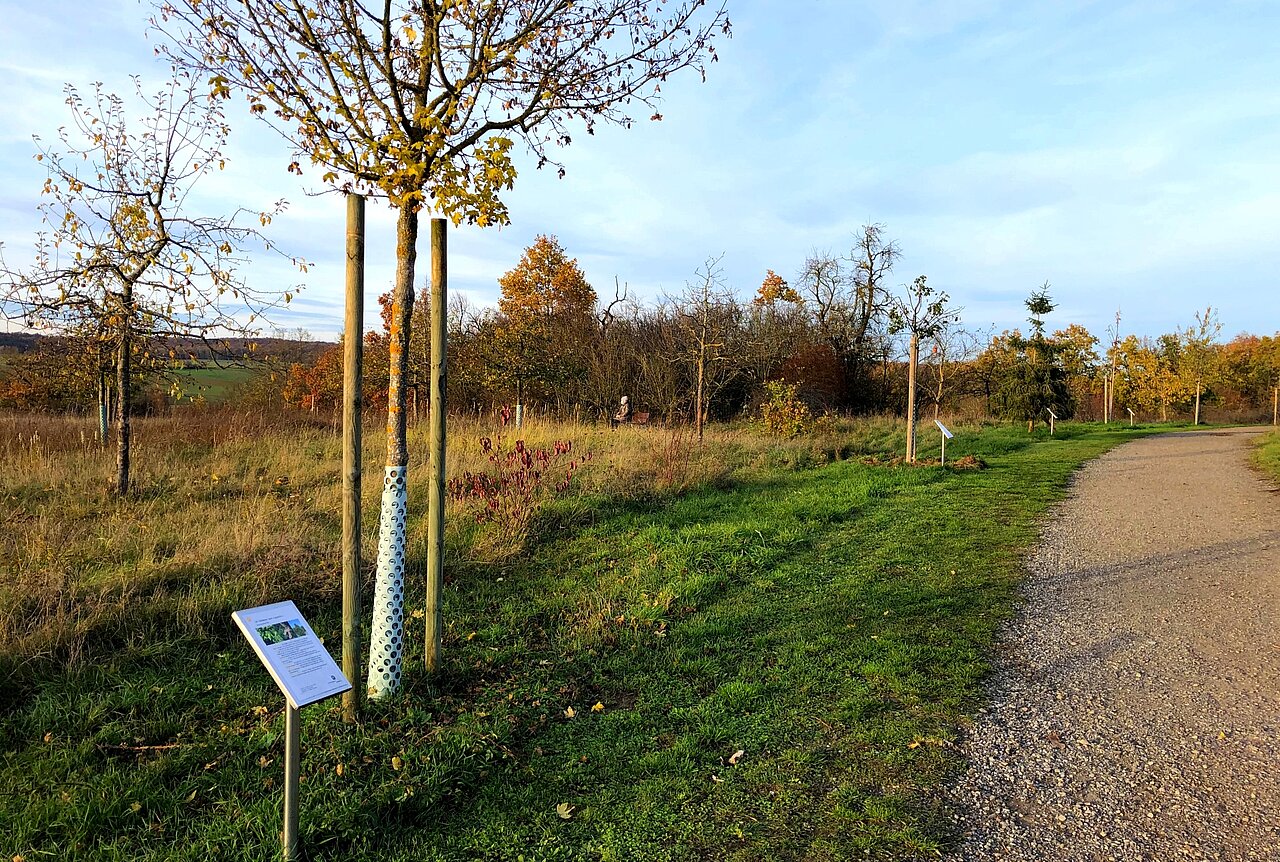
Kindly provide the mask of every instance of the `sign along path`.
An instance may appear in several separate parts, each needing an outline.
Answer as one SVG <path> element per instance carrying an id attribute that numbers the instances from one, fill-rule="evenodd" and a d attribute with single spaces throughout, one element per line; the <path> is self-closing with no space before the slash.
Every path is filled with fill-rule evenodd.
<path id="1" fill-rule="evenodd" d="M 1038 860 L 1280 860 L 1280 492 L 1247 467 L 1247 444 L 1255 429 L 1175 433 L 1146 438 L 1120 447 L 1083 468 L 1029 563 L 1025 606 L 1007 632 L 988 704 L 965 744 L 969 771 L 949 790 L 964 837 L 952 860 Z"/>

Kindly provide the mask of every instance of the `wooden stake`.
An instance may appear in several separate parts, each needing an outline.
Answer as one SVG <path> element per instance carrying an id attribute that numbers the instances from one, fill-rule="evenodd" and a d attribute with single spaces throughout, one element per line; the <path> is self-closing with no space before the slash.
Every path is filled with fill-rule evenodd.
<path id="1" fill-rule="evenodd" d="M 343 544 L 342 559 L 343 581 L 342 660 L 343 672 L 353 687 L 342 695 L 343 719 L 348 724 L 356 722 L 359 700 L 357 678 L 361 661 L 362 634 L 361 627 L 360 572 L 362 556 L 361 541 L 362 379 L 365 201 L 362 195 L 348 194 L 347 199 L 346 275 L 346 298 L 344 342 L 343 427 Z"/>
<path id="2" fill-rule="evenodd" d="M 441 604 L 443 588 L 443 555 L 447 393 L 447 236 L 445 218 L 433 218 L 430 231 L 432 279 L 431 304 L 430 439 L 430 476 L 428 510 L 428 533 L 425 622 L 425 664 L 428 672 L 435 672 L 439 667 L 443 626 Z"/>
<path id="3" fill-rule="evenodd" d="M 918 360 L 919 339 L 917 334 L 913 332 L 910 339 L 909 350 L 907 423 L 906 463 L 914 463 L 916 459 L 916 441 L 915 437 L 917 372 Z"/>

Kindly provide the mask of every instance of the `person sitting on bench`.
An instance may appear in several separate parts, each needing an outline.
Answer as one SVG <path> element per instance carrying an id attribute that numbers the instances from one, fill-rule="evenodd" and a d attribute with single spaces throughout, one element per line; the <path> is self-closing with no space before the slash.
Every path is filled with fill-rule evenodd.
<path id="1" fill-rule="evenodd" d="M 618 425 L 629 422 L 631 417 L 631 410 L 628 396 L 625 395 L 621 397 L 618 411 L 611 420 L 611 428 L 617 427 Z"/>

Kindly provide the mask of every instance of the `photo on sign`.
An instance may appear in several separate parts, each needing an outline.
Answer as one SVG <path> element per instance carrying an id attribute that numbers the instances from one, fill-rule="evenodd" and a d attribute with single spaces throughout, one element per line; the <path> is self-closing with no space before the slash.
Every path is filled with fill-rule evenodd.
<path id="1" fill-rule="evenodd" d="M 256 628 L 257 632 L 265 644 L 271 645 L 307 636 L 307 631 L 301 620 L 290 620 Z"/>

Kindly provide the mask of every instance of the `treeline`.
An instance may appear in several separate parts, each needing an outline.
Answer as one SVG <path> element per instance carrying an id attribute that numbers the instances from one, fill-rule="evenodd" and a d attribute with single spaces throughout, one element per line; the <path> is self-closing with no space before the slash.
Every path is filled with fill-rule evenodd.
<path id="1" fill-rule="evenodd" d="M 1141 420 L 1191 418 L 1212 407 L 1215 418 L 1272 419 L 1280 381 L 1280 347 L 1275 336 L 1240 335 L 1224 343 L 1212 308 L 1196 314 L 1185 329 L 1152 338 L 1122 334 L 1120 318 L 1102 339 L 1078 324 L 1050 327 L 1054 304 L 1046 285 L 1027 298 L 1030 330 L 996 333 L 970 327 L 922 277 L 903 287 L 890 282 L 901 252 L 880 225 L 866 225 L 844 253 L 812 253 L 789 280 L 769 270 L 748 300 L 726 283 L 717 258 L 705 261 L 681 291 L 643 304 L 619 282 L 602 298 L 555 238 L 541 235 L 502 279 L 498 307 L 480 310 L 454 294 L 449 309 L 448 401 L 451 410 L 483 413 L 523 404 L 527 411 L 602 420 L 612 415 L 625 394 L 634 410 L 670 424 L 754 414 L 780 383 L 812 412 L 905 413 L 907 403 L 909 342 L 915 332 L 918 349 L 917 416 L 1003 417 L 1036 423 L 1051 410 L 1060 418 L 1127 419 L 1129 408 Z M 140 346 L 140 364 L 150 370 L 135 387 L 136 409 L 159 410 L 171 405 L 170 384 L 174 367 L 202 361 L 197 350 L 252 358 L 263 370 L 238 396 L 252 405 L 335 412 L 342 393 L 342 346 L 276 338 L 214 345 L 151 342 Z M 91 410 L 111 355 L 72 338 L 41 339 L 24 352 L 0 355 L 0 408 Z M 382 297 L 382 328 L 365 334 L 364 398 L 371 410 L 386 407 L 390 301 Z M 427 409 L 429 358 L 427 306 L 420 300 L 414 310 L 407 382 L 411 416 Z"/>
<path id="2" fill-rule="evenodd" d="M 901 252 L 881 225 L 866 225 L 844 254 L 813 253 L 790 281 L 769 270 L 749 301 L 725 283 L 718 259 L 707 260 L 681 292 L 645 304 L 616 282 L 610 296 L 601 297 L 554 237 L 539 236 L 517 265 L 500 279 L 501 298 L 496 309 L 477 309 L 455 294 L 449 308 L 448 402 L 451 410 L 486 412 L 521 403 L 528 409 L 600 419 L 612 415 L 625 394 L 634 409 L 668 422 L 731 418 L 757 410 L 771 381 L 784 382 L 813 412 L 904 413 L 908 389 L 907 344 L 915 330 L 919 348 L 917 414 L 987 416 L 1036 422 L 1052 411 L 1061 418 L 1125 418 L 1130 407 L 1141 420 L 1193 417 L 1198 402 L 1241 418 L 1269 413 L 1280 381 L 1280 353 L 1275 336 L 1242 335 L 1222 344 L 1214 311 L 1201 312 L 1186 329 L 1153 339 L 1120 334 L 1120 320 L 1104 342 L 1078 323 L 1049 331 L 1054 304 L 1045 285 L 1027 299 L 1031 328 L 1000 333 L 969 327 L 921 277 L 903 288 L 890 285 Z M 341 403 L 342 351 L 336 347 L 311 364 L 295 364 L 279 383 L 279 400 L 296 408 L 330 411 Z M 366 335 L 364 398 L 373 407 L 386 405 L 388 300 L 383 296 L 383 329 Z M 426 407 L 429 361 L 426 301 L 415 306 L 410 349 L 410 410 Z M 921 307 L 932 307 L 931 326 L 917 328 Z"/>

